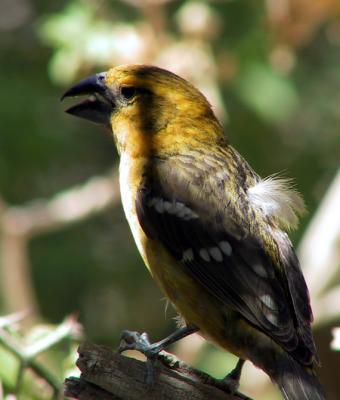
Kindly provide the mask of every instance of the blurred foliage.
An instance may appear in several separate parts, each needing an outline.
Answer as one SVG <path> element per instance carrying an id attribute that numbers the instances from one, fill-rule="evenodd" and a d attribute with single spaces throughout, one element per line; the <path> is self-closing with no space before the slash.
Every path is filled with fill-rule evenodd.
<path id="1" fill-rule="evenodd" d="M 15 393 L 17 397 L 24 400 L 37 399 L 62 399 L 62 383 L 69 374 L 79 377 L 79 372 L 74 368 L 76 357 L 76 343 L 81 337 L 81 327 L 73 317 L 66 319 L 58 326 L 46 325 L 36 325 L 31 329 L 24 329 L 21 325 L 24 316 L 15 314 L 0 318 L 0 365 L 7 368 L 0 368 L 0 376 L 1 388 L 7 393 Z"/>
<path id="2" fill-rule="evenodd" d="M 81 182 L 90 177 L 104 173 L 118 161 L 111 137 L 100 129 L 65 115 L 58 99 L 67 85 L 89 74 L 123 63 L 154 63 L 177 72 L 191 80 L 201 88 L 215 107 L 233 144 L 263 176 L 280 171 L 295 179 L 308 204 L 311 213 L 302 222 L 302 227 L 291 236 L 297 242 L 339 166 L 340 143 L 340 7 L 337 0 L 228 1 L 66 0 L 47 2 L 43 0 L 3 0 L 0 4 L 0 76 L 2 94 L 0 112 L 2 124 L 0 139 L 0 195 L 7 203 L 19 205 L 35 199 L 45 198 Z M 112 344 L 117 342 L 121 329 L 147 330 L 154 340 L 169 332 L 174 323 L 164 316 L 164 303 L 157 300 L 162 296 L 148 275 L 135 248 L 120 205 L 95 216 L 56 232 L 36 237 L 29 243 L 33 287 L 41 317 L 47 321 L 56 322 L 77 309 L 89 338 Z M 216 375 L 229 368 L 231 358 L 209 347 L 201 353 L 196 363 Z M 17 364 L 6 351 L 0 350 L 0 365 L 7 365 L 0 378 L 5 387 L 11 387 Z M 0 298 L 0 312 L 8 314 L 5 298 Z"/>

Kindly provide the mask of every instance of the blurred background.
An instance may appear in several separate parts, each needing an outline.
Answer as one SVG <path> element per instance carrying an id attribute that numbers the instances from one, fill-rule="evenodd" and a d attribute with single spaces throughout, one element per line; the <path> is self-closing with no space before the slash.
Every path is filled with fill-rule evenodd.
<path id="1" fill-rule="evenodd" d="M 0 295 L 0 399 L 48 399 L 57 394 L 64 377 L 73 374 L 76 344 L 83 337 L 115 347 L 124 328 L 149 332 L 152 340 L 158 340 L 174 329 L 174 311 L 166 311 L 162 295 L 149 276 L 136 249 L 122 211 L 117 184 L 117 156 L 110 133 L 99 127 L 65 114 L 59 99 L 68 86 L 89 75 L 123 63 L 150 63 L 166 68 L 188 79 L 201 89 L 212 104 L 232 143 L 263 177 L 278 172 L 294 179 L 307 204 L 309 212 L 291 238 L 298 249 L 303 269 L 310 288 L 315 316 L 314 331 L 322 362 L 319 375 L 331 399 L 340 399 L 340 308 L 340 6 L 339 0 L 217 0 L 213 1 L 131 0 L 60 0 L 56 2 L 41 0 L 0 0 Z M 197 336 L 192 336 L 171 349 L 179 357 L 216 377 L 223 377 L 237 361 L 234 357 L 206 343 Z M 242 378 L 241 391 L 256 399 L 275 400 L 281 397 L 265 375 L 247 363 Z M 82 323 L 83 331 L 74 319 Z"/>

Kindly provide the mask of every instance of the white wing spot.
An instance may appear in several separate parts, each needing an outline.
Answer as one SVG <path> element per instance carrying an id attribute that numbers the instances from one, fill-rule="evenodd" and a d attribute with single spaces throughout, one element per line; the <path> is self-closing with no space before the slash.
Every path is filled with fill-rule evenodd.
<path id="1" fill-rule="evenodd" d="M 155 208 L 158 213 L 163 213 L 164 209 L 163 201 L 160 197 L 158 200 L 157 198 L 157 201 L 155 205 Z"/>
<path id="2" fill-rule="evenodd" d="M 177 215 L 179 217 L 183 219 L 185 218 L 187 213 L 185 207 L 184 209 L 180 211 Z"/>
<path id="3" fill-rule="evenodd" d="M 272 323 L 272 324 L 277 326 L 278 321 L 277 316 L 272 313 L 269 313 L 265 315 L 267 320 Z"/>
<path id="4" fill-rule="evenodd" d="M 184 204 L 179 202 L 176 202 L 174 205 L 174 213 L 176 214 L 180 214 L 185 208 Z"/>
<path id="5" fill-rule="evenodd" d="M 256 263 L 252 265 L 251 264 L 252 268 L 256 274 L 263 278 L 268 278 L 268 274 L 266 270 L 263 265 L 259 263 Z"/>
<path id="6" fill-rule="evenodd" d="M 180 202 L 172 202 L 166 201 L 159 197 L 153 197 L 148 203 L 148 207 L 154 207 L 158 213 L 162 213 L 166 212 L 170 214 L 174 215 L 186 221 L 193 219 L 199 218 L 199 216 L 184 204 Z"/>
<path id="7" fill-rule="evenodd" d="M 191 208 L 186 207 L 186 214 L 184 218 L 186 220 L 195 219 L 199 218 L 198 214 L 197 214 L 190 209 Z"/>
<path id="8" fill-rule="evenodd" d="M 150 207 L 151 207 L 155 206 L 156 202 L 157 204 L 158 198 L 153 198 L 146 204 Z"/>
<path id="9" fill-rule="evenodd" d="M 208 249 L 203 248 L 201 250 L 200 248 L 199 254 L 203 260 L 205 260 L 207 262 L 211 261 L 210 260 L 210 256 L 207 250 Z"/>
<path id="10" fill-rule="evenodd" d="M 182 261 L 192 261 L 194 258 L 194 254 L 192 248 L 189 248 L 183 252 L 182 257 Z"/>
<path id="11" fill-rule="evenodd" d="M 186 220 L 195 219 L 193 218 L 198 218 L 198 215 L 191 210 L 190 208 L 186 207 L 183 203 L 177 202 L 173 203 L 170 203 L 170 206 L 166 211 L 171 214 L 175 215 L 180 218 Z"/>
<path id="12" fill-rule="evenodd" d="M 218 262 L 222 262 L 223 260 L 223 255 L 219 248 L 217 247 L 211 247 L 210 249 L 209 247 L 209 252 L 212 257 Z"/>
<path id="13" fill-rule="evenodd" d="M 270 309 L 277 312 L 278 308 L 276 303 L 270 295 L 266 294 L 265 294 L 260 297 L 261 302 L 267 306 Z"/>
<path id="14" fill-rule="evenodd" d="M 222 251 L 225 255 L 230 256 L 232 253 L 232 248 L 230 244 L 228 243 L 230 242 L 225 241 L 221 241 L 219 244 L 219 246 Z"/>
<path id="15" fill-rule="evenodd" d="M 171 210 L 172 204 L 170 202 L 166 201 L 164 201 L 163 204 L 164 210 L 167 212 L 169 212 L 170 208 Z"/>

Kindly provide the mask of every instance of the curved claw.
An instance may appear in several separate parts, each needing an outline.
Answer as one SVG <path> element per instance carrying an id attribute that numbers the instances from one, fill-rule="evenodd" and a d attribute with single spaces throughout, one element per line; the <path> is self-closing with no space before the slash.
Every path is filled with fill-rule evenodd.
<path id="1" fill-rule="evenodd" d="M 121 341 L 118 350 L 119 354 L 120 353 L 127 350 L 135 350 L 139 351 L 145 355 L 149 359 L 154 359 L 157 355 L 161 349 L 159 349 L 157 345 L 151 344 L 147 333 L 145 332 L 140 334 L 139 332 L 124 330 L 121 336 Z"/>
<path id="2" fill-rule="evenodd" d="M 158 354 L 161 350 L 157 344 L 151 344 L 147 332 L 141 333 L 126 330 L 122 332 L 120 346 L 119 344 L 118 352 L 121 353 L 127 350 L 136 350 L 142 353 L 147 357 L 146 368 L 146 383 L 151 390 L 154 386 L 156 380 L 155 377 L 155 371 L 154 364 L 156 360 Z"/>
<path id="3" fill-rule="evenodd" d="M 141 333 L 126 330 L 122 332 L 120 344 L 117 351 L 120 353 L 127 350 L 136 350 L 144 354 L 147 358 L 147 375 L 146 380 L 149 387 L 152 388 L 155 382 L 155 370 L 154 365 L 159 353 L 171 344 L 193 333 L 198 331 L 198 328 L 194 326 L 185 326 L 180 328 L 164 339 L 158 342 L 150 343 L 150 341 L 147 333 Z"/>

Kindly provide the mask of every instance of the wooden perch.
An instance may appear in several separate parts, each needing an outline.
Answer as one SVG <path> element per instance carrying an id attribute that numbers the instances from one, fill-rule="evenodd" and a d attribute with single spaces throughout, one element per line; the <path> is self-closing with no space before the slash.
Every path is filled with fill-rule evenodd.
<path id="1" fill-rule="evenodd" d="M 96 399 L 111 400 L 139 400 L 143 399 L 154 400 L 211 400 L 252 400 L 237 392 L 233 396 L 217 386 L 221 382 L 204 373 L 187 366 L 166 353 L 162 352 L 155 364 L 156 379 L 152 389 L 145 384 L 146 368 L 146 363 L 114 352 L 106 347 L 88 343 L 79 346 L 77 365 L 81 372 L 80 378 L 69 378 L 65 380 L 65 396 L 81 400 L 92 400 Z"/>

